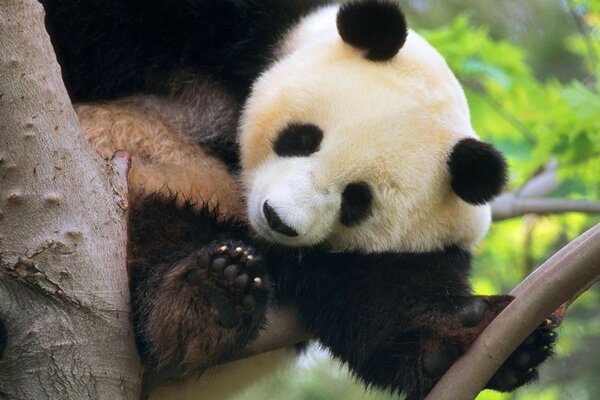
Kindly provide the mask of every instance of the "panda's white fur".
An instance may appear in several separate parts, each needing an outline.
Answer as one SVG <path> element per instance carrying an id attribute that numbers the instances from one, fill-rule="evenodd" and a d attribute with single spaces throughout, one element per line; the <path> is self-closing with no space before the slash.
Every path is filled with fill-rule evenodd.
<path id="1" fill-rule="evenodd" d="M 243 177 L 248 199 L 248 217 L 258 234 L 274 241 L 293 246 L 310 245 L 327 241 L 333 250 L 398 251 L 426 251 L 439 249 L 451 242 L 470 249 L 485 234 L 490 222 L 490 208 L 486 205 L 474 206 L 460 199 L 451 189 L 447 160 L 452 147 L 461 139 L 476 136 L 471 126 L 469 111 L 462 88 L 441 55 L 416 33 L 411 30 L 401 51 L 390 61 L 376 62 L 365 59 L 363 51 L 343 42 L 336 28 L 337 5 L 317 10 L 289 33 L 280 50 L 281 58 L 257 80 L 244 109 L 240 132 Z M 307 157 L 280 157 L 275 154 L 272 145 L 280 131 L 288 124 L 294 122 L 315 124 L 325 132 L 319 150 Z M 341 224 L 339 216 L 342 191 L 348 183 L 365 180 L 370 186 L 373 194 L 372 215 L 356 226 L 348 227 Z M 261 208 L 267 200 L 284 222 L 300 234 L 295 237 L 282 235 L 269 228 Z"/>

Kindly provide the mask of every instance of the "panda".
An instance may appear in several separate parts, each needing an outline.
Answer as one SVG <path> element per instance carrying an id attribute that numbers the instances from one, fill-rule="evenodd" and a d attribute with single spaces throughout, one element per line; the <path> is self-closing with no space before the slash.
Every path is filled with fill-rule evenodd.
<path id="1" fill-rule="evenodd" d="M 500 192 L 507 176 L 504 158 L 490 145 L 479 141 L 471 126 L 463 91 L 441 56 L 423 39 L 408 29 L 397 3 L 386 0 L 351 1 L 341 5 L 319 0 L 136 1 L 44 0 L 48 26 L 72 100 L 92 102 L 88 132 L 94 132 L 98 108 L 118 115 L 124 107 L 133 122 L 112 131 L 116 120 L 108 115 L 110 129 L 134 155 L 133 181 L 138 176 L 131 212 L 132 302 L 137 341 L 151 381 L 192 377 L 227 359 L 254 339 L 264 326 L 272 295 L 279 303 L 295 305 L 302 326 L 341 360 L 367 385 L 405 394 L 408 399 L 422 399 L 448 367 L 511 300 L 509 296 L 472 296 L 468 282 L 472 249 L 489 228 L 490 210 L 486 203 Z M 500 368 L 487 387 L 509 391 L 535 378 L 537 366 L 550 355 L 556 335 L 547 324 L 539 327 Z M 245 198 L 247 219 L 223 211 L 236 210 L 238 195 Z M 230 182 L 239 175 L 243 184 L 241 192 Z M 136 124 L 144 124 L 141 137 L 132 135 Z M 106 137 L 101 133 L 92 142 L 98 147 Z M 148 144 L 142 139 L 156 136 L 163 138 Z"/>

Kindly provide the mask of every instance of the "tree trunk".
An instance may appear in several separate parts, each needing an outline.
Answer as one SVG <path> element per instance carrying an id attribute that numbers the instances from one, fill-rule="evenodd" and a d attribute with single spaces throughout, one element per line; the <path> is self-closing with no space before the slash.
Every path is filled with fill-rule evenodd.
<path id="1" fill-rule="evenodd" d="M 126 269 L 126 203 L 125 177 L 128 160 L 118 157 L 112 168 L 103 164 L 85 142 L 61 78 L 59 68 L 43 24 L 43 9 L 36 0 L 2 0 L 0 16 L 0 316 L 6 331 L 0 334 L 8 342 L 0 360 L 0 397 L 24 399 L 138 399 L 140 386 L 140 367 L 130 326 L 128 280 Z"/>

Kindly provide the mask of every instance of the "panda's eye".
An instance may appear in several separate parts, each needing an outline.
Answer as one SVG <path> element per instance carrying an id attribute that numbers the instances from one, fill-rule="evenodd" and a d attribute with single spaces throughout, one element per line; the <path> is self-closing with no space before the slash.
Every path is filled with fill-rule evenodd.
<path id="1" fill-rule="evenodd" d="M 274 150 L 276 154 L 282 157 L 307 156 L 315 152 L 319 149 L 320 144 L 323 137 L 323 132 L 318 126 L 311 124 L 303 124 L 295 123 L 287 126 L 284 130 L 280 132 L 274 144 Z"/>
<path id="2" fill-rule="evenodd" d="M 371 212 L 372 194 L 369 185 L 365 182 L 361 181 L 348 184 L 342 193 L 341 214 L 341 223 L 347 226 L 352 226 L 357 224 L 369 216 Z"/>

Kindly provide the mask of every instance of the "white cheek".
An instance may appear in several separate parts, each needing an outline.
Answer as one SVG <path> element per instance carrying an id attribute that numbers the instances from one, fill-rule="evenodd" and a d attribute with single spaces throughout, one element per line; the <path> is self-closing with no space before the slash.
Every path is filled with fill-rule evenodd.
<path id="1" fill-rule="evenodd" d="M 248 197 L 248 214 L 250 222 L 259 235 L 268 240 L 292 246 L 310 245 L 322 242 L 330 235 L 334 225 L 338 218 L 341 201 L 340 191 L 332 187 L 322 190 L 316 190 L 314 183 L 313 173 L 317 168 L 317 162 L 309 157 L 279 158 L 273 157 L 265 162 L 254 174 Z M 292 237 L 275 232 L 269 226 L 263 213 L 263 206 L 266 201 L 276 212 L 284 223 L 298 232 L 298 236 Z"/>

